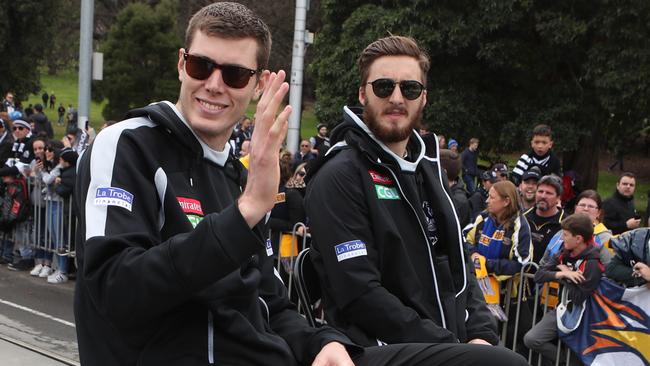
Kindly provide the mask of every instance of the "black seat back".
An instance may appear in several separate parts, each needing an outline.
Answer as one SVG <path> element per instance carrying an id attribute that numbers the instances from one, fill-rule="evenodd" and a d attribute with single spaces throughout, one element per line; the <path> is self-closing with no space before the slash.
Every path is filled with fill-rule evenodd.
<path id="1" fill-rule="evenodd" d="M 314 268 L 310 258 L 310 248 L 306 248 L 300 252 L 296 260 L 293 273 L 294 279 L 294 283 L 296 287 L 300 301 L 299 302 L 299 309 L 305 316 L 309 324 L 313 327 L 317 327 L 320 325 L 316 320 L 314 305 L 321 299 L 321 290 L 319 278 Z"/>

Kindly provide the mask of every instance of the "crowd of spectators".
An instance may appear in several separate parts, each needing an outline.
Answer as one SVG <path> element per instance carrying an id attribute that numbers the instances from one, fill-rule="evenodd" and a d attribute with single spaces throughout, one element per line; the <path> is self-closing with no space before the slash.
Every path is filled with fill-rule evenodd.
<path id="1" fill-rule="evenodd" d="M 581 304 L 595 291 L 603 275 L 627 286 L 650 286 L 649 234 L 634 206 L 636 176 L 628 172 L 621 174 L 611 197 L 603 201 L 597 192 L 590 189 L 569 197 L 574 203 L 563 200 L 567 189 L 559 160 L 553 151 L 553 138 L 550 126 L 538 125 L 532 130 L 531 149 L 522 155 L 511 170 L 502 161 L 484 169 L 479 168 L 479 138 L 471 138 L 463 150 L 458 140 L 423 131 L 422 140 L 431 159 L 438 159 L 443 171 L 441 182 L 448 184 L 440 190 L 450 199 L 452 216 L 457 217 L 464 234 L 459 240 L 462 254 L 471 259 L 484 296 L 496 321 L 508 322 L 508 316 L 501 310 L 510 299 L 500 295 L 505 278 L 512 278 L 530 263 L 538 264 L 531 293 L 539 291 L 545 283 L 560 281 L 565 288 L 572 303 Z M 92 141 L 92 134 L 76 127 L 76 115 L 71 105 L 67 112 L 74 127 L 68 129 L 60 141 L 54 139 L 54 130 L 43 109 L 57 106 L 54 94 L 43 93 L 43 103 L 24 110 L 15 105 L 13 93 L 7 93 L 0 106 L 0 176 L 2 180 L 0 206 L 0 230 L 2 234 L 0 261 L 12 270 L 28 270 L 30 275 L 58 284 L 67 282 L 72 269 L 70 240 L 74 231 L 75 209 L 70 198 L 75 190 L 75 168 L 78 157 Z M 279 152 L 280 179 L 275 204 L 267 218 L 269 253 L 273 253 L 278 266 L 284 268 L 284 278 L 294 269 L 286 259 L 298 255 L 297 238 L 309 237 L 311 222 L 306 210 L 305 177 L 312 168 L 317 169 L 331 147 L 328 126 L 319 123 L 316 135 L 302 140 L 295 155 L 284 149 Z M 540 353 L 544 365 L 557 356 L 557 350 L 554 342 L 557 335 L 556 309 L 537 316 L 530 312 L 537 304 L 525 300 L 519 338 L 526 347 Z M 255 120 L 244 115 L 232 132 L 229 142 L 231 153 L 248 169 Z M 435 227 L 434 209 L 424 209 L 429 225 L 426 229 L 434 247 L 439 235 L 448 233 Z M 378 198 L 389 199 L 399 198 L 398 193 L 376 186 Z M 375 183 L 392 182 L 392 178 L 368 171 Z M 324 207 L 330 198 L 311 192 Z M 57 110 L 60 125 L 65 111 L 62 103 Z M 319 206 L 310 202 L 312 212 L 318 212 Z M 321 223 L 321 234 L 330 229 Z M 338 215 L 330 210 L 327 215 Z"/>
<path id="2" fill-rule="evenodd" d="M 72 107 L 68 112 L 68 128 L 62 139 L 55 139 L 53 126 L 44 112 L 44 108 L 55 109 L 56 95 L 43 93 L 43 104 L 30 105 L 23 109 L 20 104 L 15 102 L 13 92 L 7 92 L 0 106 L 0 176 L 2 180 L 0 191 L 2 206 L 0 213 L 0 263 L 7 265 L 8 270 L 29 271 L 30 275 L 46 279 L 48 283 L 58 284 L 67 282 L 70 271 L 74 269 L 72 259 L 74 247 L 71 243 L 74 231 L 75 211 L 71 199 L 75 183 L 75 167 L 78 156 L 91 142 L 92 134 L 76 127 L 75 121 L 76 115 Z M 59 110 L 59 126 L 64 120 Z"/>

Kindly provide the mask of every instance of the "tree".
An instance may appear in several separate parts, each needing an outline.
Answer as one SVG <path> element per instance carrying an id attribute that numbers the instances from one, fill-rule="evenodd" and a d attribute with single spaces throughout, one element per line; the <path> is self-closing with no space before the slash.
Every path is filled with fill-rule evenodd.
<path id="1" fill-rule="evenodd" d="M 532 126 L 547 122 L 554 130 L 556 149 L 564 152 L 564 170 L 574 170 L 582 180 L 582 187 L 595 187 L 597 180 L 597 157 L 605 136 L 611 133 L 628 134 L 639 129 L 648 112 L 649 66 L 650 4 L 641 0 L 627 2 L 623 5 L 611 0 L 582 0 L 567 2 L 535 2 L 527 0 L 503 0 L 483 1 L 383 0 L 370 5 L 360 1 L 327 0 L 322 2 L 323 28 L 316 38 L 316 61 L 310 67 L 318 85 L 316 112 L 319 119 L 329 123 L 340 120 L 341 105 L 357 103 L 358 77 L 354 61 L 362 48 L 373 40 L 391 33 L 414 36 L 429 54 L 433 65 L 427 77 L 428 100 L 423 119 L 429 127 L 464 142 L 475 136 L 481 138 L 482 150 L 494 154 L 526 148 Z"/>
<path id="2" fill-rule="evenodd" d="M 50 15 L 56 12 L 58 1 L 52 0 L 0 0 L 0 53 L 0 92 L 3 98 L 5 92 L 12 91 L 16 94 L 18 100 L 23 99 L 30 94 L 39 92 L 40 88 L 39 67 L 43 64 L 50 45 L 49 40 L 54 31 L 54 24 L 50 19 Z"/>
<path id="3" fill-rule="evenodd" d="M 56 7 L 52 9 L 53 13 L 49 14 L 48 18 L 51 32 L 47 37 L 48 46 L 45 56 L 45 63 L 48 75 L 54 75 L 58 73 L 60 69 L 76 66 L 79 56 L 80 9 L 80 0 L 59 0 Z"/>
<path id="4" fill-rule="evenodd" d="M 109 99 L 103 111 L 103 116 L 108 119 L 120 119 L 130 109 L 156 101 L 176 98 L 179 88 L 176 68 L 178 51 L 182 43 L 178 34 L 176 18 L 178 4 L 176 0 L 164 0 L 153 6 L 137 3 L 128 4 L 117 16 L 114 25 L 109 32 L 106 40 L 100 47 L 105 56 L 104 80 L 93 83 L 93 98 L 96 100 Z"/>

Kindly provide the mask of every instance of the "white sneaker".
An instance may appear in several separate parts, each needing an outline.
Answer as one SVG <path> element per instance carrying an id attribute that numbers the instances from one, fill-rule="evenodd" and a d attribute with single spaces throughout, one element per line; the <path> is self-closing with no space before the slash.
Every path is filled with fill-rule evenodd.
<path id="1" fill-rule="evenodd" d="M 68 277 L 64 274 L 57 270 L 53 275 L 49 276 L 48 277 L 47 282 L 50 283 L 55 284 L 59 284 L 64 283 L 68 281 Z"/>
<path id="2" fill-rule="evenodd" d="M 39 263 L 40 264 L 35 265 L 35 267 L 30 271 L 30 275 L 33 276 L 39 276 L 43 267 L 43 265 Z"/>
<path id="3" fill-rule="evenodd" d="M 46 278 L 53 274 L 54 270 L 49 266 L 45 265 L 46 266 L 43 266 L 39 274 L 37 275 L 41 278 Z"/>

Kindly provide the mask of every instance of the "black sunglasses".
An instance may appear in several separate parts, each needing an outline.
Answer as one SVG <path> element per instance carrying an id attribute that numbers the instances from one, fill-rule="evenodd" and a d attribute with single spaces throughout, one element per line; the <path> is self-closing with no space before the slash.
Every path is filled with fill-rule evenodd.
<path id="1" fill-rule="evenodd" d="M 220 69 L 224 83 L 231 88 L 240 89 L 246 86 L 252 76 L 259 72 L 259 70 L 254 70 L 243 67 L 232 65 L 221 65 L 205 57 L 193 55 L 184 52 L 185 68 L 188 75 L 193 78 L 199 80 L 205 80 L 209 78 L 215 69 Z"/>
<path id="2" fill-rule="evenodd" d="M 299 171 L 297 174 L 298 176 L 303 177 L 307 174 L 306 173 L 305 171 Z"/>
<path id="3" fill-rule="evenodd" d="M 25 129 L 25 127 L 21 126 L 15 126 L 12 128 L 14 131 L 19 130 L 21 131 Z"/>
<path id="4" fill-rule="evenodd" d="M 398 83 L 399 85 L 401 93 L 407 100 L 415 100 L 421 95 L 424 89 L 424 85 L 416 80 L 403 80 L 398 82 L 392 79 L 382 78 L 366 84 L 372 85 L 372 88 L 375 95 L 380 98 L 385 98 L 391 96 L 396 86 Z"/>

